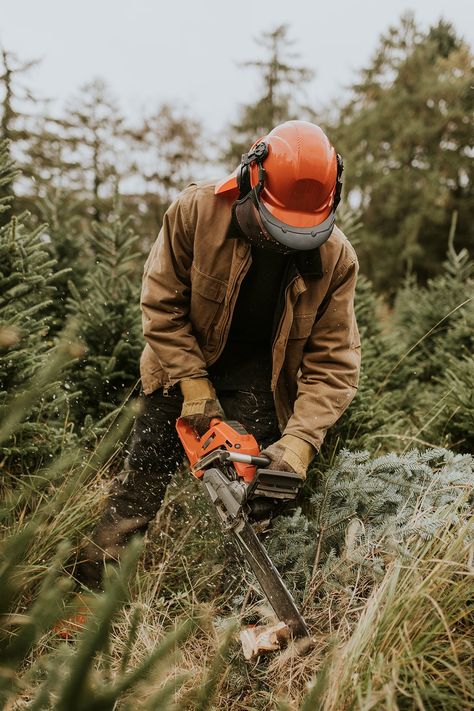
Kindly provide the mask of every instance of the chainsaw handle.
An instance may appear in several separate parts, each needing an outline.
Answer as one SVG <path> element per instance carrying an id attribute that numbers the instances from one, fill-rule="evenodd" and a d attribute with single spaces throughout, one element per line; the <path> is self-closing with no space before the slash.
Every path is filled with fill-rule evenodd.
<path id="1" fill-rule="evenodd" d="M 246 454 L 235 452 L 225 452 L 225 458 L 226 460 L 250 465 L 264 468 L 269 466 L 270 460 L 267 456 L 263 455 L 258 456 Z"/>

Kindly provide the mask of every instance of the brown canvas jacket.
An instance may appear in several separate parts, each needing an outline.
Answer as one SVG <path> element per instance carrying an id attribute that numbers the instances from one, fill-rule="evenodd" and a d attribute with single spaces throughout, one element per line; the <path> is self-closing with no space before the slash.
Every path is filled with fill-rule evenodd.
<path id="1" fill-rule="evenodd" d="M 165 215 L 162 229 L 145 264 L 141 301 L 144 334 L 147 342 L 141 358 L 141 375 L 143 391 L 148 394 L 160 387 L 167 389 L 184 378 L 207 377 L 207 367 L 217 360 L 224 347 L 240 285 L 251 263 L 251 247 L 242 240 L 228 238 L 232 203 L 224 195 L 214 196 L 214 184 L 191 184 L 169 208 Z M 334 424 L 350 403 L 357 388 L 360 363 L 360 344 L 353 304 L 358 264 L 354 249 L 336 226 L 330 238 L 320 249 L 322 275 L 303 275 L 296 271 L 285 292 L 285 306 L 273 345 L 272 387 L 281 432 L 298 436 L 319 449 L 328 428 Z"/>

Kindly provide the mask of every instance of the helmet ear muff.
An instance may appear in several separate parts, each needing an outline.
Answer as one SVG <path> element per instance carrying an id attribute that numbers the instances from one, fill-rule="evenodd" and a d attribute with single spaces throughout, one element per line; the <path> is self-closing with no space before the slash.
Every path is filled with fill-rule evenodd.
<path id="1" fill-rule="evenodd" d="M 262 166 L 263 162 L 266 158 L 269 151 L 268 144 L 262 140 L 257 143 L 248 153 L 242 154 L 241 162 L 237 170 L 236 177 L 237 183 L 239 190 L 239 199 L 245 197 L 252 189 L 250 171 L 250 166 L 254 161 L 258 164 L 260 169 L 259 174 L 259 183 L 262 182 L 262 187 L 265 173 Z"/>
<path id="2" fill-rule="evenodd" d="M 250 174 L 250 170 L 248 162 L 248 153 L 242 155 L 241 162 L 237 170 L 236 176 L 237 184 L 239 191 L 239 199 L 245 196 L 251 189 Z"/>
<path id="3" fill-rule="evenodd" d="M 343 160 L 341 155 L 337 153 L 336 155 L 337 161 L 337 167 L 336 186 L 334 195 L 333 210 L 334 211 L 336 210 L 340 202 L 343 182 L 342 177 L 344 166 Z"/>

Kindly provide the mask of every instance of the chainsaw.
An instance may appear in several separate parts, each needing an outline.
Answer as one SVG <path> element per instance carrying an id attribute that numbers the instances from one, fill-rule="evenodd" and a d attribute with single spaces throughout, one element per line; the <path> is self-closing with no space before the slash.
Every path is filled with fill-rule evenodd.
<path id="1" fill-rule="evenodd" d="M 269 470 L 270 458 L 260 454 L 260 448 L 254 437 L 238 422 L 213 419 L 207 432 L 199 438 L 193 427 L 182 418 L 178 418 L 176 425 L 177 432 L 190 464 L 191 473 L 202 482 L 205 491 L 217 511 L 222 527 L 230 536 L 249 565 L 280 623 L 264 628 L 247 628 L 240 633 L 245 657 L 250 659 L 265 651 L 278 650 L 288 639 L 309 637 L 308 628 L 290 593 L 251 524 L 261 515 L 261 511 L 268 511 L 282 502 L 295 498 L 302 483 L 301 478 L 292 473 Z"/>

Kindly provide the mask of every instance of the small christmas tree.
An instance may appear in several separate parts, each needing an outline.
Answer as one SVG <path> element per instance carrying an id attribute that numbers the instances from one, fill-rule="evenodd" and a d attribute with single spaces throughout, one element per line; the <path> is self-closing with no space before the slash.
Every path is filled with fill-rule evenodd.
<path id="1" fill-rule="evenodd" d="M 139 238 L 132 229 L 130 219 L 123 221 L 117 209 L 107 222 L 96 223 L 90 239 L 90 247 L 95 256 L 95 264 L 86 276 L 81 291 L 71 282 L 71 295 L 68 306 L 70 314 L 76 318 L 79 325 L 78 335 L 85 347 L 85 354 L 71 371 L 68 377 L 68 386 L 73 391 L 79 390 L 80 395 L 72 400 L 72 416 L 79 425 L 88 429 L 98 420 L 103 424 L 137 382 L 139 358 L 143 346 L 139 305 L 139 272 L 134 263 L 140 256 L 135 250 Z"/>
<path id="2" fill-rule="evenodd" d="M 0 410 L 3 420 L 15 405 L 13 398 L 28 389 L 56 348 L 50 332 L 52 321 L 51 307 L 56 295 L 55 279 L 59 276 L 55 269 L 55 263 L 48 253 L 43 242 L 44 227 L 29 230 L 25 214 L 18 219 L 14 216 L 0 228 Z M 0 445 L 0 453 L 6 465 L 30 471 L 44 463 L 45 458 L 57 453 L 64 440 L 64 396 L 58 383 L 51 377 L 45 385 L 36 406 L 32 408 L 20 427 Z M 9 184 L 13 168 L 8 156 L 7 146 L 4 142 L 0 147 L 0 184 Z M 9 208 L 10 198 L 0 200 L 0 210 L 4 215 Z"/>
<path id="3" fill-rule="evenodd" d="M 300 599 L 314 595 L 316 589 L 334 590 L 334 586 L 351 586 L 363 572 L 368 581 L 376 581 L 385 568 L 385 557 L 395 554 L 405 555 L 407 542 L 413 538 L 428 538 L 444 525 L 449 511 L 454 524 L 461 513 L 468 514 L 472 506 L 474 486 L 474 458 L 470 455 L 463 455 L 440 449 L 421 451 L 415 450 L 399 455 L 392 453 L 372 460 L 368 452 L 351 453 L 345 449 L 328 472 L 319 476 L 309 506 L 304 514 L 298 509 L 292 516 L 278 518 L 272 534 L 269 548 L 273 561 L 292 583 L 295 593 Z"/>
<path id="4" fill-rule="evenodd" d="M 47 225 L 45 233 L 45 247 L 55 262 L 58 273 L 55 280 L 56 294 L 51 307 L 53 318 L 53 332 L 58 334 L 63 328 L 68 315 L 67 301 L 70 295 L 69 283 L 73 283 L 80 291 L 83 284 L 85 276 L 90 269 L 93 256 L 84 237 L 84 226 L 80 216 L 81 206 L 73 192 L 51 188 L 41 200 L 37 199 L 36 204 L 36 212 Z"/>
<path id="5" fill-rule="evenodd" d="M 322 460 L 332 459 L 334 450 L 342 447 L 354 449 L 368 448 L 373 451 L 385 444 L 382 439 L 374 439 L 373 434 L 382 431 L 389 431 L 391 426 L 399 419 L 400 413 L 393 406 L 390 394 L 384 387 L 384 379 L 389 371 L 392 358 L 389 353 L 389 347 L 380 322 L 381 300 L 376 294 L 370 282 L 363 276 L 359 274 L 355 299 L 355 310 L 361 341 L 362 360 L 359 387 L 354 399 L 342 417 L 330 430 L 321 451 Z"/>
<path id="6" fill-rule="evenodd" d="M 394 406 L 405 412 L 415 435 L 431 442 L 459 446 L 462 451 L 468 451 L 472 443 L 472 426 L 469 422 L 469 406 L 464 388 L 469 388 L 469 366 L 474 348 L 474 302 L 472 297 L 474 285 L 474 263 L 466 250 L 455 251 L 452 241 L 454 230 L 453 226 L 443 274 L 429 281 L 424 288 L 409 278 L 395 303 L 395 331 L 392 346 L 398 363 L 390 377 L 390 387 L 393 392 Z"/>

